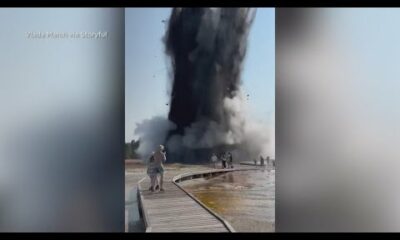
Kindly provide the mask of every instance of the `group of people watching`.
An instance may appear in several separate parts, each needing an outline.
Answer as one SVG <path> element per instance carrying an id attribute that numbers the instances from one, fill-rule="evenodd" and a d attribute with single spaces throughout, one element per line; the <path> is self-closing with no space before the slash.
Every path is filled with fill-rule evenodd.
<path id="1" fill-rule="evenodd" d="M 234 168 L 233 163 L 233 157 L 231 153 L 229 152 L 222 152 L 218 157 L 214 152 L 211 157 L 211 162 L 214 168 L 217 168 L 217 162 L 221 161 L 222 165 L 222 168 Z"/>
<path id="2" fill-rule="evenodd" d="M 218 156 L 217 154 L 213 153 L 211 157 L 211 163 L 214 168 L 217 168 L 217 164 L 220 160 L 221 162 L 222 168 L 234 168 L 233 163 L 233 157 L 231 152 L 223 152 Z M 260 156 L 260 165 L 263 166 L 272 166 L 274 169 L 275 167 L 275 160 L 271 159 L 268 155 L 265 159 L 263 156 Z M 256 166 L 258 163 L 257 159 L 253 159 L 254 163 Z"/>
<path id="3" fill-rule="evenodd" d="M 260 158 L 260 165 L 263 166 L 265 165 L 265 160 L 266 162 L 266 166 L 271 166 L 272 163 L 272 167 L 275 168 L 275 160 L 271 160 L 269 156 L 268 156 L 265 158 L 264 159 L 261 155 Z M 257 160 L 255 159 L 253 160 L 255 165 L 257 165 Z"/>

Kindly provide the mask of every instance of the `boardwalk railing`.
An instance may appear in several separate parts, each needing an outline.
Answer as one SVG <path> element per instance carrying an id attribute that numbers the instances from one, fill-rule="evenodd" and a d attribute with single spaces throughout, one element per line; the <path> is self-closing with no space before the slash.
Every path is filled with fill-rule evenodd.
<path id="1" fill-rule="evenodd" d="M 222 174 L 229 172 L 238 171 L 254 170 L 258 170 L 261 168 L 252 167 L 248 167 L 246 168 L 241 168 L 221 169 L 214 169 L 201 171 L 195 172 L 189 172 L 181 174 L 178 175 L 172 178 L 173 183 L 179 183 L 188 180 L 199 178 L 213 177 Z"/>
<path id="2" fill-rule="evenodd" d="M 137 184 L 137 196 L 139 208 L 139 211 L 144 222 L 145 226 L 145 232 L 151 232 L 151 228 L 148 223 L 149 216 L 148 215 L 144 201 L 143 197 L 141 193 L 142 189 L 141 188 L 141 184 L 146 178 L 147 177 L 143 177 Z"/>

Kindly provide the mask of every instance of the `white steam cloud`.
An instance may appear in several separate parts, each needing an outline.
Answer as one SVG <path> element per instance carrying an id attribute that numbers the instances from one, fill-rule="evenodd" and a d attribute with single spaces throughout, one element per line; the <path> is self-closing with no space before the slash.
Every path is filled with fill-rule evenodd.
<path id="1" fill-rule="evenodd" d="M 259 121 L 251 117 L 246 104 L 246 98 L 241 91 L 237 91 L 233 98 L 225 97 L 223 107 L 228 117 L 228 124 L 222 124 L 211 120 L 203 119 L 194 123 L 189 127 L 186 128 L 183 135 L 175 135 L 170 138 L 166 144 L 168 151 L 177 153 L 181 151 L 185 148 L 190 149 L 215 148 L 222 145 L 230 145 L 235 146 L 235 150 L 232 151 L 234 158 L 241 161 L 249 160 L 256 158 L 270 156 L 274 156 L 274 142 L 271 138 L 271 131 L 266 123 Z M 175 129 L 175 124 L 170 121 L 165 117 L 158 116 L 145 120 L 136 126 L 135 133 L 140 139 L 140 144 L 138 152 L 142 157 L 148 156 L 160 144 L 165 143 L 167 135 L 169 131 Z"/>
<path id="2" fill-rule="evenodd" d="M 150 119 L 146 119 L 140 123 L 138 123 L 135 129 L 134 134 L 139 137 L 140 141 L 139 147 L 137 151 L 141 157 L 146 159 L 148 155 L 150 155 L 152 151 L 154 151 L 158 145 L 163 144 L 165 141 L 168 131 L 175 128 L 175 124 L 170 121 L 166 118 L 161 116 L 157 116 Z"/>

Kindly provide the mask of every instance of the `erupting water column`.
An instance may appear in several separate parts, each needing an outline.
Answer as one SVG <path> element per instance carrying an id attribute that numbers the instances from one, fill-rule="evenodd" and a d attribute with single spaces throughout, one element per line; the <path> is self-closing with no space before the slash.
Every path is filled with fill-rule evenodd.
<path id="1" fill-rule="evenodd" d="M 241 8 L 174 8 L 169 21 L 168 29 L 165 37 L 166 53 L 170 57 L 172 65 L 172 84 L 170 100 L 169 120 L 176 124 L 176 128 L 168 133 L 166 143 L 170 158 L 176 161 L 186 162 L 209 158 L 210 152 L 228 148 L 229 143 L 218 141 L 209 136 L 203 136 L 211 126 L 218 126 L 218 129 L 227 132 L 232 128 L 229 119 L 231 115 L 227 113 L 224 107 L 224 99 L 232 98 L 236 95 L 240 85 L 240 78 L 243 60 L 246 52 L 248 32 L 255 15 L 255 9 Z M 191 128 L 190 142 L 184 138 L 187 128 Z M 197 145 L 198 141 L 209 143 Z"/>

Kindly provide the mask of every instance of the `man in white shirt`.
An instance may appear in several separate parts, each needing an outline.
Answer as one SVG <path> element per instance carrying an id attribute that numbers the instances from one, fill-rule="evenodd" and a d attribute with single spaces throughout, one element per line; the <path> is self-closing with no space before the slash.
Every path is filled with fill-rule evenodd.
<path id="1" fill-rule="evenodd" d="M 211 162 L 212 162 L 214 168 L 216 168 L 216 164 L 218 160 L 218 159 L 215 153 L 213 153 L 211 158 Z"/>

